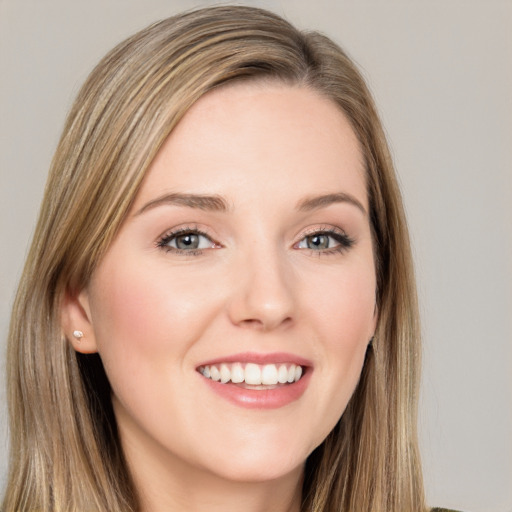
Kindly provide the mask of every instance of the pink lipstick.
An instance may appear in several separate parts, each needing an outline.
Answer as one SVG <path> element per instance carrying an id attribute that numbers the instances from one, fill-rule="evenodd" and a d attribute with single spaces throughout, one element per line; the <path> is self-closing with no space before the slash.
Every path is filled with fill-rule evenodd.
<path id="1" fill-rule="evenodd" d="M 313 369 L 310 361 L 292 354 L 282 353 L 261 354 L 257 353 L 245 353 L 232 355 L 207 361 L 196 368 L 212 391 L 236 405 L 249 408 L 269 409 L 282 407 L 300 398 L 307 388 Z"/>

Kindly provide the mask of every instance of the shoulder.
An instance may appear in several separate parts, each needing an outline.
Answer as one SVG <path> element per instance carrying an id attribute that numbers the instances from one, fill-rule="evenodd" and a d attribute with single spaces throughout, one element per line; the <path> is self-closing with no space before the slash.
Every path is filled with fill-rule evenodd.
<path id="1" fill-rule="evenodd" d="M 435 507 L 430 509 L 430 512 L 458 512 L 458 511 L 451 509 L 441 508 Z"/>

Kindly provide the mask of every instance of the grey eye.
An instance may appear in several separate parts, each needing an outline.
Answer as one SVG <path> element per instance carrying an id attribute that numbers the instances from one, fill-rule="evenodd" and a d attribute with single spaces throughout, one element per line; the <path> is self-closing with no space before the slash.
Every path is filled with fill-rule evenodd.
<path id="1" fill-rule="evenodd" d="M 323 250 L 331 248 L 339 244 L 332 235 L 330 235 L 323 233 L 317 233 L 312 235 L 307 236 L 299 242 L 298 247 L 302 249 L 306 248 L 312 250 Z"/>
<path id="2" fill-rule="evenodd" d="M 344 233 L 340 233 L 333 231 L 319 231 L 303 237 L 296 246 L 299 249 L 306 249 L 317 252 L 341 252 L 350 248 L 353 244 L 355 242 Z"/>
<path id="3" fill-rule="evenodd" d="M 215 247 L 215 243 L 206 235 L 192 231 L 187 231 L 168 235 L 158 244 L 161 246 L 171 250 L 188 251 L 206 249 Z"/>
<path id="4" fill-rule="evenodd" d="M 306 237 L 306 244 L 308 249 L 319 250 L 326 249 L 330 247 L 330 236 L 317 234 Z"/>
<path id="5" fill-rule="evenodd" d="M 177 249 L 184 250 L 190 250 L 197 249 L 200 244 L 200 235 L 192 233 L 189 233 L 181 235 L 175 237 L 175 244 Z"/>

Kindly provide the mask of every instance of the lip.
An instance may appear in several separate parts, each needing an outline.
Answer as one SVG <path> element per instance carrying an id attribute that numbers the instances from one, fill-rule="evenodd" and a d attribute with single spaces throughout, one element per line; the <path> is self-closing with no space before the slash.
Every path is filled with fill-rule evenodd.
<path id="1" fill-rule="evenodd" d="M 237 362 L 244 363 L 267 364 L 293 363 L 305 367 L 312 368 L 312 362 L 302 357 L 289 353 L 282 352 L 270 353 L 265 353 L 248 352 L 244 353 L 235 354 L 206 361 L 196 367 L 226 363 L 233 363 Z"/>
<path id="2" fill-rule="evenodd" d="M 296 382 L 279 386 L 274 388 L 261 390 L 248 389 L 228 383 L 223 384 L 203 377 L 198 371 L 199 378 L 216 394 L 236 406 L 252 409 L 274 409 L 286 406 L 299 399 L 305 392 L 309 384 L 313 370 L 312 362 L 306 359 L 293 354 L 280 352 L 267 354 L 255 353 L 249 353 L 235 354 L 225 357 L 218 358 L 203 362 L 197 368 L 203 366 L 234 362 L 264 364 L 292 363 L 302 366 L 304 372 L 301 378 Z"/>

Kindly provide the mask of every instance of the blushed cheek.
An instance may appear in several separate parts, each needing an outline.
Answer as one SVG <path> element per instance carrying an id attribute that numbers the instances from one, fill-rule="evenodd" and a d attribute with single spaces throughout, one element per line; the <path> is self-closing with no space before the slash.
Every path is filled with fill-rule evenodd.
<path id="1" fill-rule="evenodd" d="M 321 302 L 317 302 L 316 311 L 320 316 L 316 324 L 321 332 L 323 343 L 318 343 L 317 352 L 323 351 L 316 359 L 321 363 L 321 367 L 314 370 L 325 377 L 322 381 L 322 395 L 317 399 L 319 411 L 324 417 L 324 430 L 319 432 L 320 436 L 316 441 L 321 441 L 335 425 L 343 414 L 358 384 L 363 366 L 368 342 L 372 334 L 375 297 L 372 279 L 364 275 L 359 280 L 354 273 L 337 280 L 338 286 L 329 288 L 329 293 L 323 294 Z"/>
<path id="2" fill-rule="evenodd" d="M 329 293 L 325 295 L 321 306 L 317 309 L 322 312 L 323 318 L 320 323 L 325 326 L 324 338 L 327 344 L 326 349 L 330 356 L 331 371 L 338 373 L 342 386 L 347 386 L 352 392 L 359 379 L 368 343 L 374 331 L 375 323 L 375 281 L 372 272 L 368 272 L 363 269 L 358 272 L 356 268 L 353 272 L 347 273 L 338 280 L 338 286 L 329 288 Z"/>
<path id="3" fill-rule="evenodd" d="M 97 280 L 103 286 L 96 289 L 93 315 L 101 354 L 106 356 L 113 351 L 122 352 L 120 357 L 127 358 L 132 354 L 150 360 L 155 364 L 164 363 L 164 358 L 177 357 L 199 336 L 200 330 L 216 310 L 212 303 L 211 288 L 200 286 L 200 282 L 181 272 L 166 273 L 160 268 L 151 269 L 143 265 L 131 265 L 126 260 L 121 268 L 107 262 Z M 210 291 L 210 297 L 205 291 Z"/>
<path id="4" fill-rule="evenodd" d="M 100 347 L 107 345 L 116 345 L 120 344 L 126 347 L 138 343 L 147 338 L 148 331 L 154 323 L 152 318 L 155 313 L 152 302 L 147 299 L 147 284 L 133 276 L 127 279 L 115 272 L 109 276 L 102 288 L 96 295 L 95 307 L 93 311 L 94 326 Z"/>
<path id="5" fill-rule="evenodd" d="M 92 308 L 93 324 L 98 346 L 98 350 L 114 393 L 127 410 L 136 410 L 139 406 L 149 414 L 148 410 L 144 409 L 144 396 L 153 395 L 158 388 L 158 375 L 166 376 L 165 367 L 173 353 L 170 349 L 173 342 L 172 327 L 174 322 L 171 314 L 172 308 L 169 297 L 164 297 L 161 292 L 162 282 L 159 286 L 155 276 L 148 275 L 147 270 L 128 265 L 126 258 L 123 266 L 116 266 L 108 261 L 104 262 L 92 284 Z M 145 390 L 143 397 L 140 390 Z M 160 382 L 160 388 L 165 383 Z"/>
<path id="6" fill-rule="evenodd" d="M 157 357 L 165 342 L 165 337 L 161 337 L 166 330 L 162 324 L 163 312 L 169 309 L 169 304 L 162 303 L 162 297 L 155 296 L 154 278 L 141 266 L 130 265 L 129 259 L 125 258 L 122 265 L 116 265 L 116 256 L 115 251 L 98 269 L 97 275 L 93 277 L 91 291 L 91 309 L 94 329 L 99 352 L 105 365 L 109 378 L 120 372 L 137 372 L 143 359 L 148 358 L 153 352 Z"/>
<path id="7" fill-rule="evenodd" d="M 359 278 L 355 275 L 348 278 L 338 280 L 337 287 L 331 286 L 329 294 L 325 294 L 323 299 L 325 315 L 325 321 L 332 324 L 332 330 L 341 334 L 346 339 L 357 340 L 361 335 L 365 336 L 372 331 L 375 311 L 375 289 L 374 280 L 364 275 Z"/>

